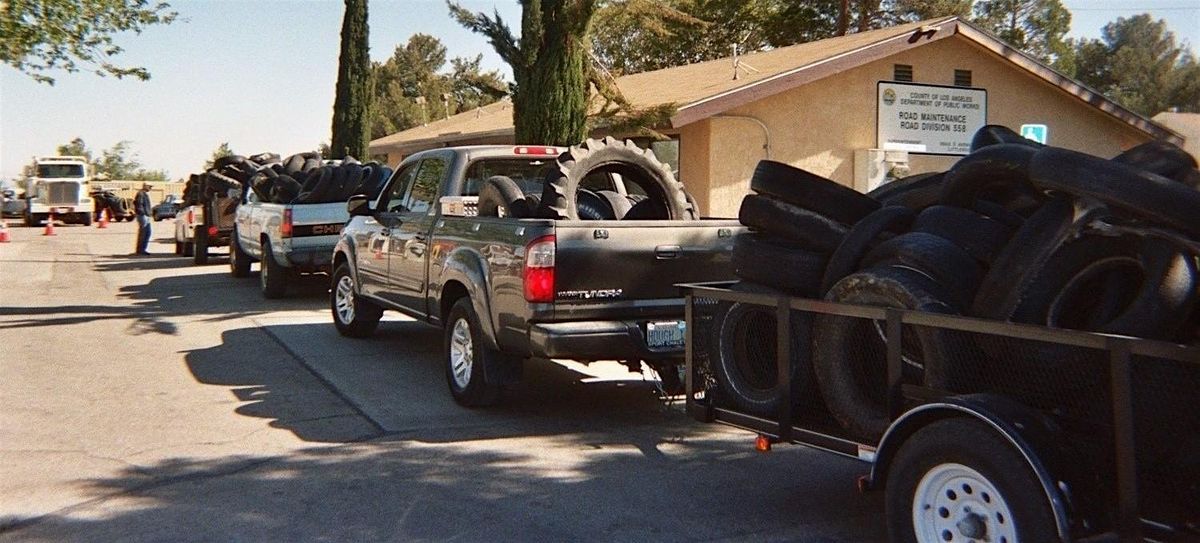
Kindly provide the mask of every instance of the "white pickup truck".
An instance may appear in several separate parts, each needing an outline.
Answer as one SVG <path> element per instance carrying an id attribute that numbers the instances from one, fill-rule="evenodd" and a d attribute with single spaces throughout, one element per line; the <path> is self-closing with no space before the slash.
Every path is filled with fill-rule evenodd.
<path id="1" fill-rule="evenodd" d="M 254 191 L 247 191 L 244 202 L 237 208 L 230 253 L 231 276 L 248 277 L 252 261 L 261 261 L 260 284 L 264 298 L 280 298 L 286 294 L 288 285 L 296 275 L 303 273 L 329 272 L 332 254 L 342 228 L 349 218 L 345 202 L 290 204 L 281 204 L 262 201 Z"/>

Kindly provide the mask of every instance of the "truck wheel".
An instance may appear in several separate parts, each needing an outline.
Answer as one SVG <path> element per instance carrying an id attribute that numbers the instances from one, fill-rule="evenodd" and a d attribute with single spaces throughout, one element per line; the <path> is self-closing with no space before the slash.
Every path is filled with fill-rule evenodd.
<path id="1" fill-rule="evenodd" d="M 288 277 L 290 274 L 288 268 L 280 265 L 275 260 L 269 240 L 264 239 L 262 243 L 262 257 L 260 267 L 260 286 L 263 297 L 269 299 L 276 299 L 281 298 L 286 294 Z"/>
<path id="2" fill-rule="evenodd" d="M 760 160 L 756 167 L 751 180 L 751 189 L 758 193 L 768 195 L 827 217 L 844 224 L 853 224 L 874 211 L 880 208 L 880 203 L 874 199 L 855 190 L 813 173 L 781 163 L 769 160 Z"/>
<path id="3" fill-rule="evenodd" d="M 357 295 L 353 277 L 347 264 L 343 263 L 338 266 L 332 277 L 331 302 L 331 308 L 335 326 L 341 335 L 354 338 L 363 338 L 371 336 L 377 327 L 382 315 L 382 308 L 375 304 Z"/>
<path id="4" fill-rule="evenodd" d="M 81 213 L 77 215 L 80 223 L 84 226 L 91 226 L 93 222 L 92 217 L 92 213 Z"/>
<path id="5" fill-rule="evenodd" d="M 195 230 L 194 237 L 193 260 L 195 265 L 206 265 L 208 262 L 208 238 L 207 229 L 203 226 L 198 226 Z"/>
<path id="6" fill-rule="evenodd" d="M 938 541 L 988 541 L 996 543 L 1059 541 L 1054 514 L 1044 490 L 1020 452 L 993 431 L 972 420 L 955 418 L 934 422 L 919 430 L 906 440 L 888 470 L 885 497 L 889 537 L 891 541 L 910 543 Z"/>
<path id="7" fill-rule="evenodd" d="M 191 257 L 194 253 L 194 244 L 190 242 L 179 242 L 182 246 L 182 255 L 186 257 Z"/>
<path id="8" fill-rule="evenodd" d="M 184 253 L 183 244 L 177 240 L 174 242 L 175 248 L 174 246 L 175 251 L 174 254 L 181 257 Z"/>
<path id="9" fill-rule="evenodd" d="M 501 390 L 500 386 L 490 382 L 486 374 L 485 366 L 504 355 L 487 347 L 479 332 L 480 327 L 479 320 L 469 298 L 464 297 L 458 300 L 451 309 L 445 330 L 444 354 L 446 362 L 446 376 L 451 395 L 457 403 L 466 407 L 482 407 L 494 404 L 499 400 Z"/>
<path id="10" fill-rule="evenodd" d="M 248 277 L 250 273 L 251 261 L 251 257 L 242 250 L 238 241 L 236 228 L 231 236 L 230 247 L 230 263 L 231 277 L 240 278 Z"/>

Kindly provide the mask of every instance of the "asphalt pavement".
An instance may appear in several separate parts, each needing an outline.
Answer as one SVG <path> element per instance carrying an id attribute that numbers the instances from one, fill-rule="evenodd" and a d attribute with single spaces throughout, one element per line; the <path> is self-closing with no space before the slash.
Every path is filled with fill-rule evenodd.
<path id="1" fill-rule="evenodd" d="M 155 223 L 150 256 L 134 256 L 135 223 L 113 223 L 106 229 L 59 225 L 54 236 L 8 221 L 12 241 L 0 247 L 0 541 L 757 541 L 885 541 L 882 496 L 858 494 L 854 480 L 867 471 L 864 464 L 796 446 L 778 446 L 769 454 L 754 452 L 752 433 L 692 421 L 677 403 L 660 398 L 651 380 L 615 365 L 527 364 L 525 382 L 509 390 L 502 405 L 484 410 L 464 410 L 450 399 L 442 369 L 440 331 L 390 313 L 373 338 L 358 340 L 339 337 L 330 321 L 325 277 L 305 279 L 285 300 L 264 300 L 256 278 L 232 279 L 224 253 L 203 267 L 173 253 L 170 222 Z"/>

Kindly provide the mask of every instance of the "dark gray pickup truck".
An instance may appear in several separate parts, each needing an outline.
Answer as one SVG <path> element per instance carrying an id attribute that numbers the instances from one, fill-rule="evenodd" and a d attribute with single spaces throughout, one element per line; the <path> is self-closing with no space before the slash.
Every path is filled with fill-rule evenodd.
<path id="1" fill-rule="evenodd" d="M 361 338 L 373 333 L 385 309 L 395 310 L 445 329 L 445 369 L 451 394 L 461 405 L 480 406 L 496 402 L 502 386 L 519 380 L 525 359 L 620 360 L 633 365 L 642 360 L 659 372 L 665 385 L 677 382 L 684 352 L 684 304 L 677 283 L 732 279 L 731 244 L 743 227 L 734 219 L 654 220 L 586 220 L 476 216 L 484 198 L 475 198 L 492 177 L 501 175 L 524 193 L 529 203 L 537 203 L 547 174 L 558 170 L 565 148 L 549 147 L 475 146 L 432 150 L 412 155 L 400 164 L 376 201 L 355 196 L 347 204 L 351 216 L 334 251 L 331 302 L 334 323 L 342 335 Z M 584 191 L 617 195 L 635 202 L 649 198 L 641 187 L 622 179 L 620 166 L 591 174 L 579 185 Z"/>

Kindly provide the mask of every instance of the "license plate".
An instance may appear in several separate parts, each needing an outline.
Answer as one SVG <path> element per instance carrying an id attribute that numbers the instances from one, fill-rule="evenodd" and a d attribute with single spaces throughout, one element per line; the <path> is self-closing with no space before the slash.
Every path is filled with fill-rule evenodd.
<path id="1" fill-rule="evenodd" d="M 663 321 L 659 322 L 650 322 L 646 324 L 647 336 L 647 344 L 652 349 L 679 348 L 684 346 L 686 323 L 685 321 Z"/>

